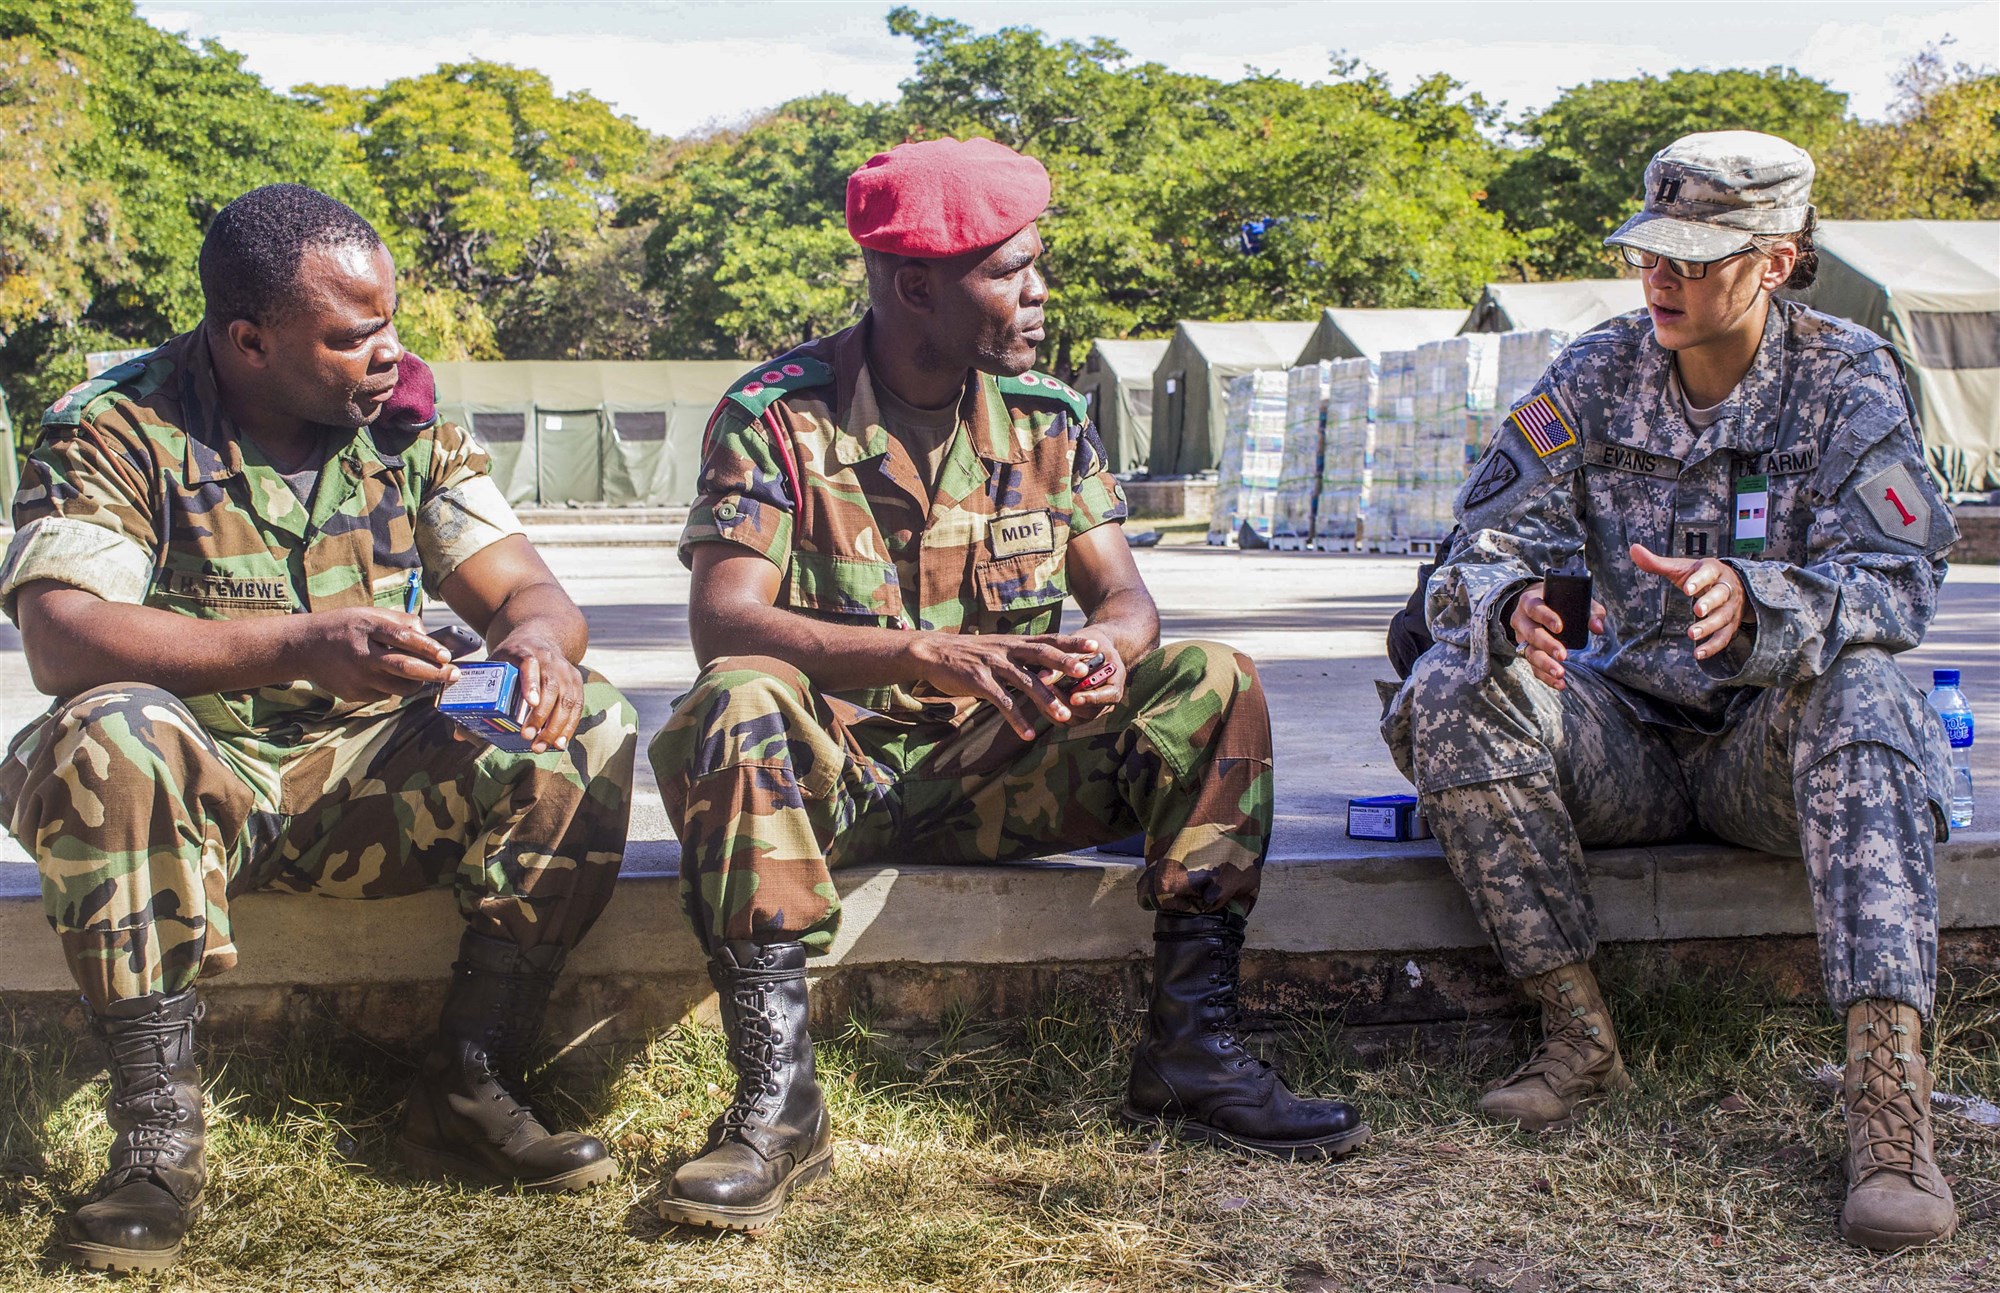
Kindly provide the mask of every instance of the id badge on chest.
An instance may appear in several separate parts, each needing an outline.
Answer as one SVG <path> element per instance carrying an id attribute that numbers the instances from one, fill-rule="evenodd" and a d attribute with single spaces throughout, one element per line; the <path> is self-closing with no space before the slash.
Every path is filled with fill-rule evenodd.
<path id="1" fill-rule="evenodd" d="M 1769 486 L 1768 476 L 1759 474 L 1740 477 L 1735 481 L 1731 555 L 1736 556 L 1758 556 L 1765 550 L 1768 530 Z"/>

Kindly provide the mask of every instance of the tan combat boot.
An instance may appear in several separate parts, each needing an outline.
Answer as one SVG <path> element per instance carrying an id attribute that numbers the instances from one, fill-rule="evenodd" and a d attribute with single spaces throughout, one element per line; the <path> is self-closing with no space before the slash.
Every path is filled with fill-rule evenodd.
<path id="1" fill-rule="evenodd" d="M 1515 1122 L 1531 1132 L 1568 1123 L 1580 1102 L 1603 1093 L 1629 1090 L 1633 1086 L 1619 1055 L 1608 1010 L 1588 963 L 1579 963 L 1521 981 L 1525 993 L 1542 1005 L 1542 1041 L 1521 1068 L 1489 1087 L 1480 1102 L 1482 1111 L 1496 1120 Z"/>
<path id="2" fill-rule="evenodd" d="M 1847 1057 L 1844 1091 L 1848 1138 L 1846 1166 L 1849 1189 L 1839 1228 L 1846 1241 L 1878 1251 L 1893 1251 L 1951 1237 L 1957 1220 L 1953 1196 L 1934 1159 L 1930 1111 L 1931 1079 L 1920 1049 L 1921 1018 L 1914 1007 L 1880 998 L 1852 1004 L 1846 1017 Z"/>

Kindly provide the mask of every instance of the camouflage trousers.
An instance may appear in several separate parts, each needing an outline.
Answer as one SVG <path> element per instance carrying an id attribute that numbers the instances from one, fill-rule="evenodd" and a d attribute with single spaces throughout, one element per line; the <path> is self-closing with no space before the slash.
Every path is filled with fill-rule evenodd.
<path id="1" fill-rule="evenodd" d="M 1914 687 L 1882 649 L 1850 648 L 1820 677 L 1748 696 L 1716 734 L 1642 720 L 1624 688 L 1576 660 L 1569 662 L 1563 692 L 1544 686 L 1519 658 L 1479 681 L 1463 649 L 1442 643 L 1423 655 L 1384 719 L 1383 732 L 1402 770 L 1415 782 L 1432 830 L 1510 974 L 1524 978 L 1584 960 L 1596 950 L 1596 925 L 1580 849 L 1664 843 L 1701 831 L 1772 854 L 1803 857 L 1810 885 L 1827 996 L 1836 1011 L 1867 997 L 1904 1001 L 1928 1016 L 1935 989 L 1938 905 L 1933 853 L 1946 821 L 1938 790 L 1942 732 Z"/>
<path id="2" fill-rule="evenodd" d="M 1249 659 L 1213 642 L 1182 642 L 1151 652 L 1129 667 L 1125 698 L 1084 721 L 1060 726 L 1038 718 L 1039 738 L 1025 743 L 989 705 L 958 723 L 892 721 L 819 694 L 797 668 L 767 657 L 733 657 L 714 661 L 679 704 L 648 750 L 681 848 L 682 895 L 692 925 L 705 946 L 727 938 L 804 942 L 814 954 L 826 952 L 838 928 L 840 905 L 830 870 L 857 863 L 951 864 L 1015 861 L 1113 841 L 1144 831 L 1146 846 L 1138 897 L 1145 908 L 1187 913 L 1251 909 L 1272 824 L 1271 734 L 1262 686 Z"/>
<path id="3" fill-rule="evenodd" d="M 229 902 L 258 888 L 350 898 L 394 897 L 451 882 L 470 927 L 521 946 L 575 945 L 601 912 L 617 879 L 629 816 L 637 715 L 623 697 L 597 674 L 586 672 L 585 717 L 566 751 L 518 755 L 452 736 L 455 725 L 426 702 L 305 730 L 298 750 L 277 769 L 249 765 L 237 744 L 198 723 L 180 699 L 158 688 L 128 684 L 95 688 L 59 705 L 17 737 L 0 769 L 0 817 L 39 864 L 46 911 L 76 982 L 94 1007 L 151 993 L 174 992 L 237 963 Z"/>

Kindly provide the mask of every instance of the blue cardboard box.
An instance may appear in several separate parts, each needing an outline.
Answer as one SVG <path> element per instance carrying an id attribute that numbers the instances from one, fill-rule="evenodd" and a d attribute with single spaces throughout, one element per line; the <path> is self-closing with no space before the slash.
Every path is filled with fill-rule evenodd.
<path id="1" fill-rule="evenodd" d="M 1417 810 L 1416 797 L 1409 795 L 1384 795 L 1350 800 L 1348 808 L 1347 833 L 1349 838 L 1389 841 L 1406 841 L 1431 837 L 1427 823 Z"/>
<path id="2" fill-rule="evenodd" d="M 437 709 L 464 729 L 497 748 L 516 753 L 531 752 L 531 743 L 522 737 L 520 721 L 522 714 L 519 671 L 513 664 L 502 661 L 460 662 L 460 679 L 439 691 Z"/>

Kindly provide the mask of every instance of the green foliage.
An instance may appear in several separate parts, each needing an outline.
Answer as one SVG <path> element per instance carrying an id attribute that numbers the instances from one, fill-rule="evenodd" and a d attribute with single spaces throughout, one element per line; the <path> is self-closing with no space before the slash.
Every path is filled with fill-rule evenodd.
<path id="1" fill-rule="evenodd" d="M 1683 134 L 1744 128 L 1778 134 L 1817 155 L 1841 132 L 1847 96 L 1790 69 L 1772 68 L 1764 71 L 1674 72 L 1663 78 L 1649 76 L 1592 82 L 1565 91 L 1551 106 L 1515 127 L 1528 142 L 1493 182 L 1488 203 L 1526 243 L 1521 275 L 1548 279 L 1614 276 L 1616 262 L 1601 240 L 1640 206 L 1645 166 L 1655 152 Z"/>
<path id="2" fill-rule="evenodd" d="M 88 306 L 92 279 L 103 279 L 121 268 L 128 248 L 119 234 L 116 199 L 107 184 L 75 173 L 71 160 L 96 132 L 85 111 L 80 68 L 70 60 L 47 53 L 26 37 L 0 38 L 0 343 L 23 325 L 39 322 L 72 325 Z"/>
<path id="3" fill-rule="evenodd" d="M 659 357 L 761 357 L 851 322 L 864 306 L 859 255 L 844 231 L 845 177 L 875 153 L 902 138 L 893 112 L 826 94 L 787 103 L 739 131 L 719 133 L 679 145 L 663 160 L 662 173 L 628 202 L 620 220 L 651 226 L 645 245 L 648 288 L 660 296 L 666 320 L 653 342 Z"/>
<path id="4" fill-rule="evenodd" d="M 377 91 L 303 86 L 300 96 L 317 110 L 323 123 L 352 139 L 399 235 L 415 248 L 423 276 L 490 305 L 501 291 L 526 284 L 561 263 L 562 252 L 598 232 L 616 203 L 618 189 L 646 149 L 646 133 L 589 94 L 557 95 L 541 73 L 480 60 L 392 81 Z"/>
<path id="5" fill-rule="evenodd" d="M 87 349 L 158 342 L 194 324 L 202 309 L 195 259 L 206 223 L 223 205 L 250 188 L 277 181 L 300 181 L 334 194 L 372 217 L 382 213 L 372 185 L 337 136 L 308 108 L 273 92 L 241 67 L 241 56 L 209 41 L 196 48 L 138 19 L 129 0 L 0 0 L 0 39 L 29 72 L 2 108 L 31 139 L 24 147 L 57 157 L 52 194 L 80 208 L 80 222 L 17 244 L 53 258 L 74 253 L 65 269 L 44 274 L 44 288 L 28 291 L 46 302 L 9 337 L 0 364 L 11 402 L 23 420 L 84 375 L 80 355 Z M 0 174 L 28 165 L 16 144 L 0 157 Z M 48 67 L 76 69 L 52 81 Z"/>
<path id="6" fill-rule="evenodd" d="M 196 46 L 141 21 L 129 0 L 0 0 L 0 384 L 24 417 L 83 376 L 84 351 L 160 341 L 199 317 L 196 250 L 211 215 L 250 187 L 286 179 L 338 195 L 382 229 L 404 276 L 399 327 L 407 343 L 430 358 L 762 357 L 854 321 L 866 302 L 860 258 L 843 227 L 845 177 L 871 155 L 906 139 L 987 135 L 1035 155 L 1051 171 L 1053 202 L 1040 223 L 1050 290 L 1048 367 L 1072 375 L 1093 336 L 1165 335 L 1179 318 L 1309 318 L 1322 306 L 1464 306 L 1493 277 L 1565 277 L 1613 272 L 1600 239 L 1637 204 L 1647 158 L 1684 132 L 1742 127 L 1778 132 L 1819 156 L 1821 211 L 1845 218 L 1970 217 L 2000 213 L 2000 78 L 1924 54 L 1904 72 L 1902 105 L 1879 126 L 1845 121 L 1845 97 L 1792 70 L 1685 72 L 1579 85 L 1515 128 L 1517 147 L 1493 143 L 1495 112 L 1456 82 L 1437 75 L 1398 95 L 1382 76 L 1341 58 L 1313 85 L 1253 73 L 1232 83 L 1135 62 L 1114 41 L 1055 39 L 1028 25 L 988 31 L 899 6 L 887 26 L 915 44 L 915 68 L 892 105 L 858 104 L 834 94 L 795 99 L 738 127 L 670 141 L 651 136 L 589 93 L 558 95 L 540 72 L 475 60 L 365 90 L 327 85 L 277 95 L 213 41 Z"/>
<path id="7" fill-rule="evenodd" d="M 565 251 L 561 273 L 545 274 L 508 296 L 497 323 L 496 344 L 502 356 L 579 360 L 651 358 L 654 336 L 664 325 L 666 316 L 657 298 L 645 289 L 644 227 L 614 227 L 595 233 Z"/>
<path id="8" fill-rule="evenodd" d="M 1398 98 L 1378 76 L 1308 86 L 1261 76 L 1233 84 L 1134 65 L 1112 41 L 1053 40 L 1026 26 L 977 35 L 964 24 L 896 8 L 888 25 L 918 44 L 916 68 L 893 109 L 824 96 L 793 102 L 737 131 L 682 145 L 621 218 L 654 226 L 647 244 L 648 284 L 662 295 L 668 323 L 657 339 L 660 354 L 768 354 L 853 319 L 861 306 L 860 264 L 841 222 L 845 176 L 871 154 L 907 138 L 988 136 L 1033 153 L 1052 173 L 1052 207 L 1040 223 L 1049 285 L 1050 367 L 1072 373 L 1092 336 L 1167 332 L 1178 318 L 1308 317 L 1326 304 L 1466 304 L 1517 249 L 1498 218 L 1478 205 L 1498 157 L 1479 129 L 1491 119 L 1483 103 L 1439 77 Z M 1251 219 L 1270 221 L 1272 232 L 1253 256 L 1241 247 L 1241 225 Z"/>
<path id="9" fill-rule="evenodd" d="M 1899 100 L 1888 122 L 1851 126 L 1821 160 L 1816 192 L 1822 215 L 1838 219 L 1992 219 L 2000 216 L 2000 75 L 1963 64 L 1947 65 L 1940 48 L 1934 46 L 1916 55 L 1898 76 Z"/>

